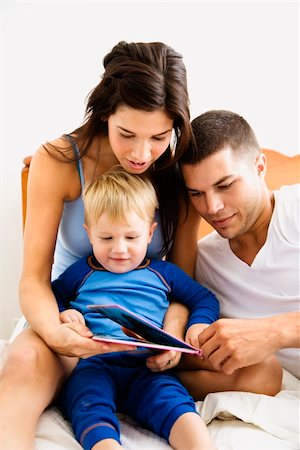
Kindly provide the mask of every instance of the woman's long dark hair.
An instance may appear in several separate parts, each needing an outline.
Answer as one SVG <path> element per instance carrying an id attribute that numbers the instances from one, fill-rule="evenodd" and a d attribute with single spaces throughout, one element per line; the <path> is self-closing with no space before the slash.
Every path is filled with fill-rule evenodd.
<path id="1" fill-rule="evenodd" d="M 89 95 L 83 125 L 78 128 L 71 133 L 80 147 L 80 158 L 87 153 L 94 139 L 98 136 L 107 136 L 107 122 L 104 120 L 114 113 L 119 106 L 124 105 L 138 110 L 149 111 L 163 110 L 172 120 L 177 142 L 174 148 L 168 147 L 164 153 L 155 163 L 149 174 L 156 188 L 160 207 L 160 213 L 164 243 L 163 251 L 167 252 L 178 224 L 178 206 L 179 186 L 177 180 L 177 161 L 188 146 L 191 136 L 189 102 L 187 87 L 186 70 L 181 55 L 170 47 L 160 42 L 144 43 L 128 43 L 121 41 L 105 57 L 103 62 L 105 71 L 100 82 Z"/>

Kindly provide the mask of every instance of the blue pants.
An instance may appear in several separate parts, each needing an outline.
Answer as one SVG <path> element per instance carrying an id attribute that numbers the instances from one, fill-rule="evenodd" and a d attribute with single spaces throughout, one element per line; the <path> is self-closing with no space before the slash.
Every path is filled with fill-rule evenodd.
<path id="1" fill-rule="evenodd" d="M 80 361 L 62 389 L 58 401 L 58 405 L 67 419 L 71 422 L 76 437 L 84 449 L 90 449 L 98 442 L 107 438 L 115 439 L 120 443 L 120 431 L 116 411 L 128 414 L 142 426 L 150 429 L 157 434 L 168 440 L 171 428 L 176 420 L 183 414 L 187 412 L 196 412 L 194 401 L 177 378 L 173 372 L 155 373 L 150 371 L 145 364 L 145 355 L 131 354 L 124 352 L 105 355 L 99 355 Z"/>

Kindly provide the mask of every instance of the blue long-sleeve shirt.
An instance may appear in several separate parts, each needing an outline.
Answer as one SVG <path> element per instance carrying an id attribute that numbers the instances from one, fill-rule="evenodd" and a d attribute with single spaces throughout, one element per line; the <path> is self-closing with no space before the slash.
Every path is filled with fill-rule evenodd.
<path id="1" fill-rule="evenodd" d="M 115 303 L 121 305 L 135 313 L 146 318 L 159 327 L 163 327 L 163 320 L 168 307 L 171 297 L 187 306 L 190 311 L 190 315 L 187 327 L 197 323 L 211 323 L 219 318 L 219 303 L 214 294 L 194 280 L 174 264 L 164 261 L 144 260 L 142 264 L 134 270 L 124 273 L 115 273 L 107 271 L 97 261 L 93 255 L 85 257 L 73 264 L 57 279 L 51 284 L 60 309 L 75 308 L 83 314 L 87 325 L 93 333 L 112 335 L 119 337 L 124 336 L 120 327 L 111 320 L 101 316 L 96 312 L 91 311 L 87 306 L 93 304 L 108 304 Z"/>

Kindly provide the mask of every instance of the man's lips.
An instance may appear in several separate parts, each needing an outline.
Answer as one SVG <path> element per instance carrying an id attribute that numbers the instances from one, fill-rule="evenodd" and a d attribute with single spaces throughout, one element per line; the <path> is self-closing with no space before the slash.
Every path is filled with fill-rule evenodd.
<path id="1" fill-rule="evenodd" d="M 211 222 L 214 227 L 222 228 L 228 226 L 230 223 L 235 214 L 232 214 L 232 215 L 225 218 L 212 219 Z"/>

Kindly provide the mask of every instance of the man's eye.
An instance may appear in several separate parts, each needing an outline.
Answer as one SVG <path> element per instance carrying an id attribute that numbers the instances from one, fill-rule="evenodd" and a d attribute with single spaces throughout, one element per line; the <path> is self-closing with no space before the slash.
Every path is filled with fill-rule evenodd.
<path id="1" fill-rule="evenodd" d="M 233 185 L 234 182 L 231 182 L 231 183 L 224 185 L 222 185 L 218 186 L 218 189 L 221 190 L 225 190 L 229 188 Z"/>

